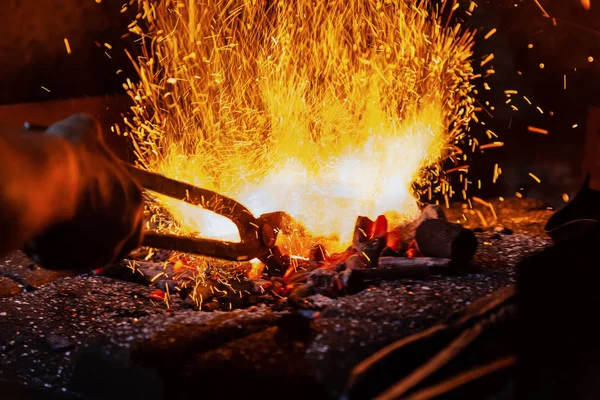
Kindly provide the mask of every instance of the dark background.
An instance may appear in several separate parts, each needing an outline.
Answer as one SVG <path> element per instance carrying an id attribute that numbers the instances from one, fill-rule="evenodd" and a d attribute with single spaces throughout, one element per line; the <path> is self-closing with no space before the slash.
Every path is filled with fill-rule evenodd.
<path id="1" fill-rule="evenodd" d="M 127 33 L 127 25 L 132 19 L 132 13 L 121 13 L 121 9 L 126 0 L 102 0 L 100 4 L 93 0 L 3 0 L 0 12 L 0 82 L 2 86 L 0 93 L 0 104 L 8 104 L 43 101 L 88 96 L 98 96 L 123 93 L 122 86 L 126 73 L 131 75 L 133 71 L 123 51 L 124 47 L 131 45 L 130 40 L 120 38 Z M 67 54 L 63 38 L 68 38 L 72 54 Z M 117 75 L 119 69 L 125 70 L 125 74 Z M 104 43 L 111 45 L 113 50 L 105 48 Z M 45 86 L 50 92 L 41 88 Z"/>
<path id="2" fill-rule="evenodd" d="M 475 67 L 485 55 L 494 52 L 495 58 L 492 63 L 497 73 L 486 80 L 493 90 L 487 91 L 479 87 L 479 100 L 484 105 L 487 100 L 494 106 L 493 117 L 485 119 L 486 127 L 474 125 L 473 130 L 478 138 L 485 138 L 485 129 L 492 129 L 506 143 L 505 147 L 487 151 L 484 156 L 475 157 L 470 175 L 471 180 L 481 177 L 484 185 L 482 196 L 498 195 L 512 196 L 517 190 L 527 196 L 542 199 L 556 206 L 562 203 L 562 193 L 567 193 L 572 197 L 580 185 L 586 172 L 592 168 L 590 156 L 585 160 L 584 147 L 594 132 L 588 132 L 588 118 L 597 118 L 598 112 L 594 107 L 600 105 L 600 1 L 592 1 L 592 7 L 588 12 L 582 7 L 579 0 L 538 0 L 551 18 L 546 18 L 534 0 L 513 1 L 496 0 L 480 3 L 469 23 L 481 32 L 476 46 Z M 495 161 L 501 166 L 503 173 L 496 185 L 490 185 Z M 549 134 L 544 135 L 528 132 L 528 125 L 548 130 Z M 519 95 L 513 95 L 511 104 L 505 104 L 507 98 L 503 90 L 518 90 Z M 482 36 L 493 27 L 499 31 L 486 41 Z M 529 175 L 530 171 L 543 181 L 539 185 Z M 522 98 L 523 94 L 532 102 L 532 107 Z M 567 75 L 567 90 L 564 89 L 564 75 Z M 519 111 L 513 111 L 510 105 L 516 105 Z M 545 113 L 536 110 L 538 105 Z M 587 60 L 593 56 L 593 63 Z"/>
<path id="3" fill-rule="evenodd" d="M 493 52 L 496 58 L 484 68 L 494 67 L 496 73 L 485 80 L 493 90 L 487 91 L 482 88 L 483 79 L 478 85 L 479 100 L 494 117 L 479 113 L 486 126 L 474 125 L 471 132 L 484 144 L 486 128 L 496 133 L 506 145 L 472 158 L 469 179 L 474 182 L 481 178 L 483 185 L 482 190 L 470 192 L 484 197 L 513 196 L 516 191 L 560 206 L 562 193 L 574 194 L 586 171 L 584 149 L 588 134 L 587 121 L 598 113 L 592 108 L 600 103 L 600 0 L 592 0 L 592 10 L 585 11 L 578 0 L 538 0 L 552 18 L 546 18 L 533 0 L 480 1 L 472 18 L 467 20 L 468 26 L 479 31 L 473 64 L 478 68 L 481 59 Z M 123 48 L 134 49 L 131 38 L 125 37 L 127 26 L 136 11 L 121 12 L 124 0 L 102 0 L 99 4 L 94 0 L 3 0 L 0 17 L 0 118 L 23 119 L 15 107 L 10 105 L 53 101 L 89 97 L 99 104 L 98 114 L 106 110 L 106 123 L 115 122 L 128 106 L 122 85 L 127 77 L 135 77 Z M 491 183 L 494 163 L 499 163 L 503 173 L 495 186 Z M 519 95 L 512 95 L 512 103 L 518 107 L 518 112 L 512 110 L 504 93 L 508 89 L 519 90 Z M 526 131 L 529 125 L 549 130 L 549 135 L 540 135 Z M 494 27 L 498 32 L 486 41 L 482 36 Z M 67 54 L 64 43 L 64 37 L 69 38 L 72 54 Z M 530 171 L 543 180 L 539 185 L 527 175 Z M 124 146 L 124 141 L 111 138 L 115 147 Z M 530 107 L 521 96 L 526 95 L 534 104 Z M 567 74 L 567 91 L 563 87 L 563 76 Z M 77 102 L 70 102 L 69 112 L 77 107 Z M 468 8 L 468 1 L 461 1 L 462 8 Z M 54 103 L 54 110 L 67 103 Z M 105 48 L 104 43 L 109 43 L 113 49 Z M 541 115 L 536 106 L 545 111 Z"/>

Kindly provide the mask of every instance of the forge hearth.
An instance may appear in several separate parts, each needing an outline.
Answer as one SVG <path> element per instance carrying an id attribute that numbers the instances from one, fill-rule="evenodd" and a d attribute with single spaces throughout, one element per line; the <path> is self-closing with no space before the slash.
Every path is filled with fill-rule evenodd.
<path id="1" fill-rule="evenodd" d="M 99 275 L 155 286 L 152 298 L 158 301 L 164 301 L 169 308 L 172 295 L 204 311 L 222 310 L 227 311 L 265 302 L 275 304 L 287 301 L 298 306 L 320 309 L 318 305 L 312 305 L 313 295 L 320 304 L 322 296 L 332 298 L 359 293 L 375 280 L 423 279 L 431 275 L 454 275 L 471 269 L 470 263 L 477 248 L 477 240 L 473 232 L 459 224 L 449 222 L 440 205 L 424 205 L 418 218 L 392 227 L 385 215 L 381 215 L 374 220 L 360 215 L 356 220 L 351 245 L 341 252 L 331 254 L 323 244 L 316 244 L 306 252 L 308 257 L 284 255 L 277 245 L 269 250 L 271 255 L 266 258 L 268 266 L 257 259 L 247 262 L 232 263 L 170 251 L 158 251 L 148 248 L 139 250 L 123 262 L 95 271 Z M 289 235 L 286 240 L 297 240 L 308 242 L 314 240 L 301 225 L 286 213 L 271 213 L 277 216 L 281 230 Z"/>
<path id="2" fill-rule="evenodd" d="M 68 277 L 49 275 L 22 256 L 16 255 L 4 260 L 5 270 L 20 276 L 21 282 L 13 285 L 21 293 L 0 299 L 0 380 L 10 382 L 3 393 L 23 388 L 24 383 L 36 390 L 50 391 L 61 398 L 76 398 L 82 394 L 104 398 L 162 398 L 162 393 L 185 396 L 201 391 L 206 395 L 224 396 L 261 393 L 263 399 L 285 390 L 292 399 L 308 395 L 318 398 L 331 398 L 341 392 L 353 367 L 377 350 L 394 341 L 433 325 L 478 299 L 515 282 L 515 266 L 519 260 L 549 244 L 543 233 L 543 225 L 552 213 L 539 203 L 521 200 L 494 204 L 500 222 L 514 234 L 497 233 L 492 226 L 483 230 L 478 216 L 467 213 L 465 225 L 474 230 L 479 246 L 471 264 L 475 270 L 400 279 L 363 279 L 364 287 L 358 293 L 331 297 L 321 294 L 312 294 L 296 302 L 289 296 L 279 297 L 253 293 L 274 283 L 263 280 L 246 281 L 259 287 L 238 287 L 235 292 L 252 292 L 231 312 L 205 312 L 176 295 L 171 295 L 168 307 L 154 295 L 159 285 L 169 285 L 168 279 L 149 281 L 151 273 L 109 277 L 90 274 Z M 223 296 L 216 310 L 226 310 L 236 297 L 215 292 L 214 297 Z M 450 221 L 456 221 L 465 211 L 459 207 L 444 211 Z M 213 385 L 224 375 L 238 384 L 225 387 Z M 390 261 L 383 256 L 378 267 L 363 272 L 376 271 Z M 158 264 L 148 263 L 147 268 L 163 268 Z M 30 279 L 35 289 L 25 289 Z M 6 275 L 1 281 L 16 282 Z M 392 257 L 396 260 L 412 260 L 407 257 Z M 265 394 L 265 386 L 274 389 Z M 342 271 L 318 268 L 335 273 Z"/>

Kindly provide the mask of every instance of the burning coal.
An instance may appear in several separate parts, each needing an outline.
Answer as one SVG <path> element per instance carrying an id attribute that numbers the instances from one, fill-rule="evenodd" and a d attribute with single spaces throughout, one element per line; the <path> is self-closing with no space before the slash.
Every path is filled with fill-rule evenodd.
<path id="1" fill-rule="evenodd" d="M 130 30 L 140 38 L 142 57 L 132 58 L 140 80 L 127 83 L 128 93 L 134 101 L 133 116 L 124 121 L 142 167 L 236 198 L 256 215 L 277 210 L 288 211 L 314 236 L 334 236 L 341 245 L 350 243 L 356 215 L 414 218 L 418 210 L 414 183 L 425 183 L 433 193 L 447 191 L 438 162 L 451 154 L 453 144 L 463 138 L 474 109 L 471 95 L 473 72 L 470 61 L 474 34 L 448 22 L 459 4 L 411 0 L 309 1 L 157 1 L 137 0 L 140 11 Z M 238 231 L 230 221 L 187 204 L 160 199 L 185 232 L 199 232 L 202 236 L 235 240 Z"/>

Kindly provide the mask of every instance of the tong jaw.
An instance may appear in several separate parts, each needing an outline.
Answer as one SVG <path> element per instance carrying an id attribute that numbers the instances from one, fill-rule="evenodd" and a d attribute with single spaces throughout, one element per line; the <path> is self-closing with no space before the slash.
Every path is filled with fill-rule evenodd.
<path id="1" fill-rule="evenodd" d="M 281 268 L 283 261 L 281 254 L 276 247 L 276 242 L 281 222 L 281 213 L 272 213 L 264 214 L 257 218 L 244 206 L 235 200 L 212 191 L 171 179 L 159 174 L 128 165 L 128 170 L 143 188 L 158 193 L 196 205 L 230 219 L 238 229 L 241 242 L 231 242 L 212 239 L 179 236 L 154 232 L 148 232 L 144 235 L 143 244 L 145 246 L 179 251 L 232 261 L 247 261 L 256 258 L 270 267 Z"/>

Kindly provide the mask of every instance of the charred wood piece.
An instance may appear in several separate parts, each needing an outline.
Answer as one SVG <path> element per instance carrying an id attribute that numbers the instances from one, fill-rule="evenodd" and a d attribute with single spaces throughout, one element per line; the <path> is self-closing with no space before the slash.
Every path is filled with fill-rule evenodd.
<path id="1" fill-rule="evenodd" d="M 441 219 L 430 219 L 422 222 L 416 231 L 415 238 L 418 248 L 421 254 L 426 257 L 445 258 L 450 259 L 458 265 L 465 265 L 469 263 L 474 256 L 477 246 L 477 239 L 472 231 L 461 226 Z"/>
<path id="2" fill-rule="evenodd" d="M 451 260 L 425 257 L 412 258 L 400 257 L 381 257 L 377 268 L 369 269 L 365 269 L 358 271 L 364 280 L 387 280 L 410 279 L 423 279 L 430 275 L 450 270 L 452 264 Z"/>
<path id="3" fill-rule="evenodd" d="M 397 251 L 406 251 L 410 242 L 415 239 L 417 229 L 423 222 L 431 219 L 442 220 L 447 220 L 442 208 L 439 205 L 427 204 L 422 209 L 418 218 L 412 221 L 402 225 L 394 230 L 399 235 L 397 247 L 392 248 Z"/>

